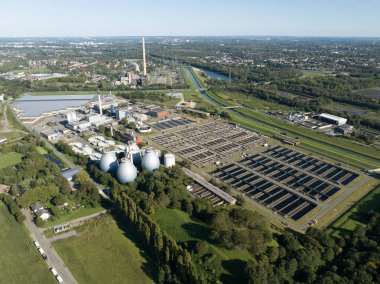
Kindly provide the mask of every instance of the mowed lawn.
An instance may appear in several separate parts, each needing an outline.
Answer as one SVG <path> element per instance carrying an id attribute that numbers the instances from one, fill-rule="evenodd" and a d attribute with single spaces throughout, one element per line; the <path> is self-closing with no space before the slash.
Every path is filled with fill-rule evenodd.
<path id="1" fill-rule="evenodd" d="M 162 208 L 151 217 L 160 225 L 161 229 L 168 233 L 171 236 L 178 242 L 202 240 L 208 240 L 209 230 L 207 226 L 201 222 L 193 219 L 187 213 L 176 209 Z M 209 241 L 210 252 L 214 253 L 216 257 L 214 259 L 216 268 L 221 274 L 221 280 L 225 283 L 241 283 L 244 270 L 245 262 L 253 257 L 246 251 L 235 249 L 230 250 L 214 245 Z"/>
<path id="2" fill-rule="evenodd" d="M 56 281 L 52 275 L 47 264 L 44 261 L 34 245 L 32 240 L 29 236 L 26 228 L 22 225 L 16 222 L 13 216 L 8 211 L 5 205 L 0 200 L 0 283 L 15 284 L 34 283 L 39 284 L 44 283 L 56 283 Z"/>
<path id="3" fill-rule="evenodd" d="M 340 235 L 342 236 L 349 233 L 355 229 L 359 225 L 366 226 L 366 222 L 369 221 L 365 219 L 365 213 L 372 211 L 380 213 L 380 183 L 379 185 L 347 212 L 332 224 L 328 227 L 328 232 L 336 236 Z"/>
<path id="4" fill-rule="evenodd" d="M 0 155 L 0 169 L 12 165 L 19 163 L 21 160 L 22 154 L 14 152 L 9 152 L 11 153 L 1 154 Z"/>
<path id="5" fill-rule="evenodd" d="M 126 236 L 124 231 L 118 227 L 117 222 L 110 216 L 108 215 L 99 219 L 90 221 L 83 226 L 77 229 L 78 235 L 76 236 L 54 242 L 53 245 L 56 250 L 79 283 L 150 283 L 154 282 L 143 272 L 150 269 L 147 259 L 143 257 L 142 253 L 138 247 Z"/>

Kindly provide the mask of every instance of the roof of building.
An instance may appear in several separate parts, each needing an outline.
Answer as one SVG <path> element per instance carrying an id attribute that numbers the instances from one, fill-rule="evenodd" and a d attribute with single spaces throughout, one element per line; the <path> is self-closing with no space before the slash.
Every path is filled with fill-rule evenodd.
<path id="1" fill-rule="evenodd" d="M 49 211 L 45 209 L 40 209 L 36 211 L 36 213 L 37 217 L 41 217 L 43 214 L 47 214 L 50 215 Z"/>
<path id="2" fill-rule="evenodd" d="M 321 117 L 333 120 L 338 120 L 338 121 L 342 120 L 346 120 L 346 118 L 339 117 L 331 114 L 325 113 L 323 113 L 319 115 Z"/>
<path id="3" fill-rule="evenodd" d="M 67 179 L 72 179 L 79 171 L 79 169 L 67 169 L 69 170 L 65 170 L 61 172 L 61 175 Z"/>
<path id="4" fill-rule="evenodd" d="M 30 205 L 32 206 L 30 206 L 33 211 L 43 208 L 42 204 L 40 202 L 36 202 L 32 204 Z"/>

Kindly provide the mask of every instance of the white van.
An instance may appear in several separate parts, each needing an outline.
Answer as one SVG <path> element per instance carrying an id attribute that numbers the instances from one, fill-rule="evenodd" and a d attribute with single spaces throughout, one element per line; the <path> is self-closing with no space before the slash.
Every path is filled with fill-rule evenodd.
<path id="1" fill-rule="evenodd" d="M 55 268 L 52 268 L 50 269 L 52 273 L 54 276 L 55 277 L 59 276 L 58 275 L 57 270 L 56 272 Z"/>
<path id="2" fill-rule="evenodd" d="M 60 284 L 63 283 L 64 283 L 62 278 L 60 278 L 62 277 L 58 275 L 56 278 L 59 284 L 60 282 Z"/>
<path id="3" fill-rule="evenodd" d="M 39 243 L 36 241 L 34 241 L 34 243 L 37 249 L 41 248 L 40 247 Z"/>

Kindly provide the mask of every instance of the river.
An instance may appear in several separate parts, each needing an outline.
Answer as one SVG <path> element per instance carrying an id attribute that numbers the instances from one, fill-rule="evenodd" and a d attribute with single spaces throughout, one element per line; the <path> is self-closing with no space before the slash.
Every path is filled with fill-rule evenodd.
<path id="1" fill-rule="evenodd" d="M 207 95 L 206 90 L 202 89 L 198 82 L 195 78 L 192 73 L 192 72 L 188 69 L 192 67 L 186 67 L 185 69 L 188 75 L 191 79 L 195 85 L 197 89 L 202 95 L 205 99 L 211 103 L 220 106 L 224 106 Z"/>
<path id="2" fill-rule="evenodd" d="M 229 76 L 213 71 L 207 69 L 199 68 L 200 70 L 212 79 L 214 80 L 225 81 L 229 81 Z"/>

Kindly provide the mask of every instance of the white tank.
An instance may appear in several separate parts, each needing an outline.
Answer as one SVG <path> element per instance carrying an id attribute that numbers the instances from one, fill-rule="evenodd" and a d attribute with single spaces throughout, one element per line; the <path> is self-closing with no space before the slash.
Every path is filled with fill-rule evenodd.
<path id="1" fill-rule="evenodd" d="M 117 170 L 117 177 L 119 181 L 119 182 L 124 184 L 127 183 L 132 182 L 136 179 L 137 175 L 137 170 L 136 168 L 131 162 L 128 158 L 123 158 Z"/>
<path id="2" fill-rule="evenodd" d="M 168 153 L 164 155 L 164 163 L 165 167 L 171 167 L 175 165 L 175 155 L 171 153 Z"/>
<path id="3" fill-rule="evenodd" d="M 116 153 L 111 151 L 106 151 L 108 152 L 104 152 L 100 160 L 100 164 L 99 165 L 100 169 L 104 172 L 108 172 L 108 173 L 116 171 L 116 170 L 118 166 L 117 160 Z"/>
<path id="4" fill-rule="evenodd" d="M 142 168 L 145 170 L 152 171 L 159 168 L 160 167 L 160 163 L 159 158 L 157 152 L 153 149 L 147 149 L 142 159 Z"/>

